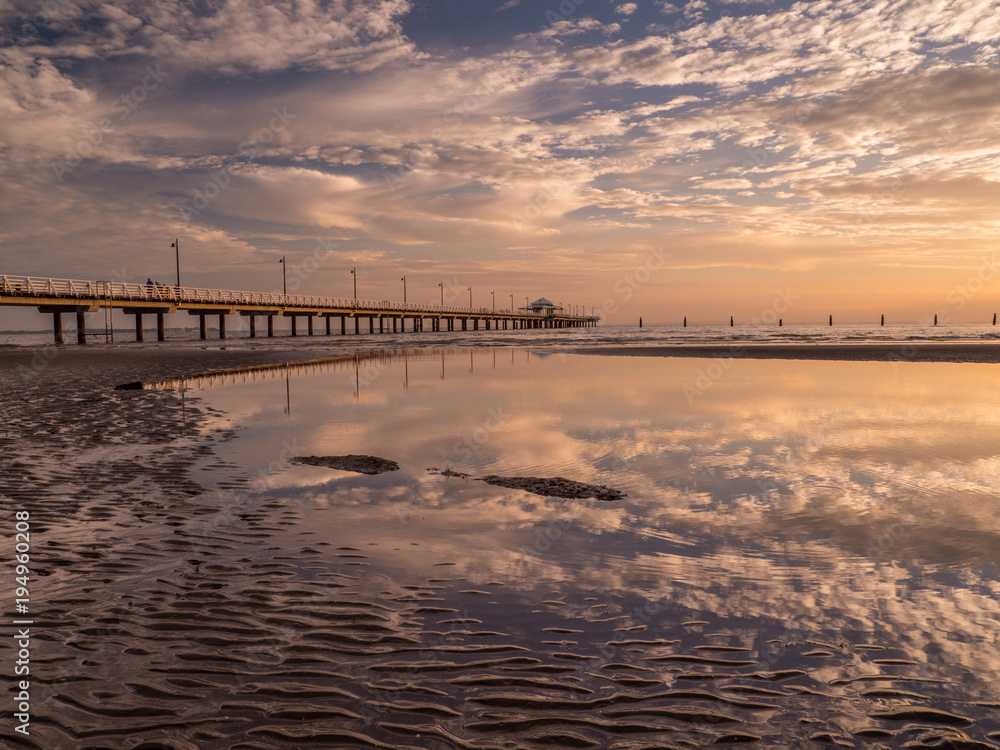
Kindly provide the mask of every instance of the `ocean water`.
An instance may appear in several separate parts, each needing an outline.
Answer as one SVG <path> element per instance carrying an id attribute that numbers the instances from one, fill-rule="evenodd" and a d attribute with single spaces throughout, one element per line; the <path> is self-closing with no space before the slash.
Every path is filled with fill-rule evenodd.
<path id="1" fill-rule="evenodd" d="M 585 344 L 662 345 L 667 344 L 840 343 L 980 342 L 1000 340 L 1000 328 L 987 324 L 951 324 L 935 326 L 926 324 L 890 324 L 883 326 L 845 324 L 829 325 L 807 324 L 736 326 L 721 325 L 603 326 L 585 328 L 552 330 L 484 331 L 390 334 L 368 334 L 340 336 L 338 323 L 334 321 L 334 334 L 328 337 L 322 324 L 317 322 L 314 337 L 301 334 L 293 338 L 284 330 L 269 342 L 300 346 L 400 347 L 414 344 L 481 345 L 547 345 Z M 48 332 L 26 332 L 22 333 L 0 333 L 0 346 L 34 346 L 52 344 L 52 334 Z M 226 346 L 265 346 L 269 341 L 265 336 L 250 340 L 248 329 L 237 328 L 243 319 L 232 318 L 227 329 Z M 115 329 L 114 346 L 157 346 L 155 329 L 145 330 L 143 344 L 136 344 L 133 329 Z M 197 328 L 166 330 L 167 342 L 199 342 Z M 219 345 L 218 330 L 213 328 L 203 346 Z M 66 346 L 75 346 L 75 331 L 65 331 Z M 104 337 L 90 337 L 90 345 L 107 346 Z"/>

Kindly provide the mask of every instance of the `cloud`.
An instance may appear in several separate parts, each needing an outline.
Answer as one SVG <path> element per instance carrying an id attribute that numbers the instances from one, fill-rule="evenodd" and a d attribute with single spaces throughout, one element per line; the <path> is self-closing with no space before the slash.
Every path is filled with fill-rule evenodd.
<path id="1" fill-rule="evenodd" d="M 631 2 L 623 3 L 615 7 L 615 13 L 625 16 L 629 16 L 635 13 L 638 9 L 638 4 Z"/>
<path id="2" fill-rule="evenodd" d="M 100 59 L 139 54 L 175 67 L 212 69 L 221 74 L 255 73 L 284 70 L 292 67 L 304 70 L 370 70 L 384 64 L 416 55 L 414 47 L 402 34 L 398 20 L 410 10 L 409 0 L 379 0 L 366 4 L 340 0 L 322 4 L 300 3 L 291 0 L 230 2 L 201 6 L 177 0 L 161 0 L 153 4 L 134 0 L 119 0 L 98 5 L 68 5 L 44 21 L 45 31 L 57 40 L 53 45 L 28 44 L 25 49 L 54 58 Z"/>

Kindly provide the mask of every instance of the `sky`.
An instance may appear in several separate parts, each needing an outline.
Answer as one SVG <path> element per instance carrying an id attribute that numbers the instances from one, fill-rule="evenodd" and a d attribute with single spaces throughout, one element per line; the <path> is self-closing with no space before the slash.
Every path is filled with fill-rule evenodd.
<path id="1" fill-rule="evenodd" d="M 715 0 L 366 0 L 119 0 L 100 2 L 19 0 L 0 4 L 0 273 L 65 278 L 174 282 L 177 239 L 183 286 L 280 292 L 282 255 L 287 258 L 289 292 L 351 297 L 356 277 L 358 298 L 401 300 L 405 275 L 408 301 L 468 303 L 506 307 L 539 297 L 602 312 L 607 324 L 653 323 L 751 321 L 782 301 L 785 323 L 822 321 L 925 320 L 942 310 L 955 322 L 987 321 L 1000 306 L 1000 19 L 995 0 Z"/>

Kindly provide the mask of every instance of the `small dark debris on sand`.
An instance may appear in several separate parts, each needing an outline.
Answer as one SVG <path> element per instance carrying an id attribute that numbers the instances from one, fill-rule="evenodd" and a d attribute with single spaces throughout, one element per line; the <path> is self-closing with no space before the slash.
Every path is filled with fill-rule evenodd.
<path id="1" fill-rule="evenodd" d="M 144 383 L 141 381 L 133 381 L 131 382 L 123 383 L 115 386 L 115 390 L 144 390 Z"/>
<path id="2" fill-rule="evenodd" d="M 460 472 L 453 471 L 452 469 L 448 468 L 441 470 L 435 467 L 432 467 L 427 470 L 432 474 L 448 477 L 462 478 L 465 479 L 471 478 L 469 474 Z"/>
<path id="3" fill-rule="evenodd" d="M 449 468 L 442 471 L 436 468 L 429 468 L 428 472 L 448 477 L 471 478 L 491 485 L 523 490 L 543 496 L 574 499 L 593 498 L 603 501 L 611 501 L 623 499 L 626 493 L 601 485 L 593 485 L 558 477 L 553 478 L 531 477 L 504 477 L 496 475 L 488 475 L 484 477 L 472 477 L 468 474 L 453 471 Z"/>
<path id="4" fill-rule="evenodd" d="M 600 485 L 587 484 L 559 477 L 551 478 L 529 477 L 505 477 L 494 475 L 489 475 L 478 479 L 488 484 L 522 490 L 545 496 L 550 496 L 575 499 L 592 497 L 602 501 L 610 501 L 622 499 L 626 496 L 623 492 Z"/>
<path id="5" fill-rule="evenodd" d="M 320 466 L 340 470 L 372 475 L 399 470 L 398 462 L 375 456 L 359 455 L 344 455 L 342 456 L 307 456 L 295 457 L 291 459 L 293 463 L 315 466 Z"/>

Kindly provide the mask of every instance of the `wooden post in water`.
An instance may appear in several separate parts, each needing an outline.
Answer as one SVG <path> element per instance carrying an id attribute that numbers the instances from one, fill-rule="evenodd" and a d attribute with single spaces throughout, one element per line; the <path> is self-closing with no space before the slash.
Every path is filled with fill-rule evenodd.
<path id="1" fill-rule="evenodd" d="M 142 313 L 135 313 L 136 329 L 136 342 L 142 342 L 143 340 Z M 61 335 L 61 321 L 59 327 L 59 343 L 62 343 Z"/>
<path id="2" fill-rule="evenodd" d="M 85 345 L 86 343 L 86 320 L 84 312 L 78 310 L 76 314 L 77 332 L 78 344 Z"/>
<path id="3" fill-rule="evenodd" d="M 938 324 L 938 315 L 939 314 L 935 313 L 934 318 L 934 325 L 937 326 Z"/>
<path id="4" fill-rule="evenodd" d="M 57 311 L 58 312 L 53 312 L 53 327 L 55 342 L 57 344 L 64 344 L 61 313 Z"/>
<path id="5" fill-rule="evenodd" d="M 222 313 L 219 316 L 219 336 L 220 340 L 226 338 L 226 314 Z"/>
<path id="6" fill-rule="evenodd" d="M 683 327 L 687 327 L 687 320 L 686 316 L 684 316 L 683 321 Z"/>
<path id="7" fill-rule="evenodd" d="M 199 314 L 199 332 L 201 341 L 207 339 L 207 330 L 206 325 L 205 314 Z"/>
<path id="8" fill-rule="evenodd" d="M 783 319 L 780 319 L 779 317 L 779 327 L 782 327 L 783 325 Z"/>
<path id="9" fill-rule="evenodd" d="M 643 326 L 643 321 L 641 316 L 639 319 L 639 328 L 642 328 Z"/>
<path id="10" fill-rule="evenodd" d="M 732 315 L 730 318 L 730 327 L 733 327 L 734 325 L 734 319 Z"/>
<path id="11" fill-rule="evenodd" d="M 829 317 L 829 326 L 832 326 L 833 324 L 832 313 Z"/>
<path id="12" fill-rule="evenodd" d="M 165 341 L 164 313 L 163 312 L 156 313 L 157 321 L 157 340 L 163 342 L 161 341 Z"/>
<path id="13" fill-rule="evenodd" d="M 250 333 L 249 331 L 250 338 L 256 338 L 256 325 L 255 321 L 257 316 L 251 315 L 249 317 L 249 323 Z"/>
<path id="14" fill-rule="evenodd" d="M 267 336 L 271 339 L 274 335 L 274 329 L 273 327 L 274 315 L 267 315 Z"/>
<path id="15" fill-rule="evenodd" d="M 880 326 L 884 326 L 885 317 L 884 314 L 881 315 Z"/>
<path id="16" fill-rule="evenodd" d="M 993 318 L 993 323 L 991 323 L 995 326 L 997 322 L 997 315 L 998 314 L 994 313 Z"/>

